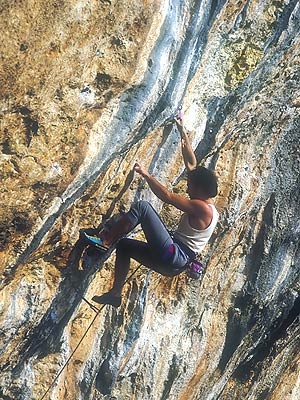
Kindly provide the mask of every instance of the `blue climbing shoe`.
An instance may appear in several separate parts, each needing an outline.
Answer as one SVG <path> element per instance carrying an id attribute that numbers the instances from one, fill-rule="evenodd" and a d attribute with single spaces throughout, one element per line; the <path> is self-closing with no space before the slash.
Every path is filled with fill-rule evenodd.
<path id="1" fill-rule="evenodd" d="M 88 244 L 93 246 L 98 250 L 104 252 L 106 252 L 109 248 L 103 244 L 102 240 L 99 237 L 87 234 L 86 232 L 83 232 L 82 235 L 84 239 Z"/>

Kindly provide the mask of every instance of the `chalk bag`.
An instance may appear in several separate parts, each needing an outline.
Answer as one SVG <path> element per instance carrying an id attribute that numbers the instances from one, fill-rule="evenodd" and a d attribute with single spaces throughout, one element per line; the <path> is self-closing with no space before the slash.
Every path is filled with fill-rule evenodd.
<path id="1" fill-rule="evenodd" d="M 203 266 L 200 262 L 196 261 L 191 261 L 188 265 L 188 267 L 186 271 L 188 277 L 192 279 L 197 280 L 201 277 L 204 271 L 204 267 Z"/>

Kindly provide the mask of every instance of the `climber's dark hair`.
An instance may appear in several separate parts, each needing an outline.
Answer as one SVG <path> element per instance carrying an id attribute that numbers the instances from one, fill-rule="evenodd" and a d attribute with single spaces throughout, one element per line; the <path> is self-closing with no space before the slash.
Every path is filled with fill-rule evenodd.
<path id="1" fill-rule="evenodd" d="M 202 166 L 197 166 L 196 168 L 188 172 L 188 177 L 190 181 L 195 187 L 199 187 L 203 193 L 207 196 L 207 198 L 215 197 L 217 195 L 218 191 L 218 187 L 217 178 L 214 172 Z"/>

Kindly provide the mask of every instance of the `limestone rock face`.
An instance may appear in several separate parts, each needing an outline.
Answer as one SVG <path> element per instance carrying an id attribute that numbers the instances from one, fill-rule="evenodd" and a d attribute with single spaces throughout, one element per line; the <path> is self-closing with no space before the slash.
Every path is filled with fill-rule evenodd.
<path id="1" fill-rule="evenodd" d="M 185 400 L 247 399 L 252 400 L 297 400 L 300 392 L 299 270 L 300 202 L 299 106 L 300 102 L 300 8 L 298 0 L 211 0 L 193 1 L 39 0 L 13 1 L 1 0 L 1 105 L 0 162 L 1 166 L 0 239 L 0 322 L 0 398 L 4 400 L 58 399 Z M 117 309 L 108 306 L 94 311 L 87 302 L 111 286 L 114 256 L 102 261 L 96 259 L 79 272 L 70 264 L 80 229 L 98 225 L 121 208 L 127 209 L 135 199 L 148 199 L 171 228 L 177 224 L 178 212 L 155 198 L 141 178 L 132 174 L 133 164 L 137 158 L 167 187 L 183 194 L 185 189 L 178 131 L 169 123 L 181 103 L 185 114 L 185 122 L 199 162 L 215 170 L 219 179 L 219 194 L 216 201 L 221 217 L 216 231 L 202 256 L 207 271 L 201 281 L 190 281 L 185 274 L 172 279 L 140 267 L 124 286 L 122 306 Z M 132 272 L 139 266 L 132 261 Z"/>

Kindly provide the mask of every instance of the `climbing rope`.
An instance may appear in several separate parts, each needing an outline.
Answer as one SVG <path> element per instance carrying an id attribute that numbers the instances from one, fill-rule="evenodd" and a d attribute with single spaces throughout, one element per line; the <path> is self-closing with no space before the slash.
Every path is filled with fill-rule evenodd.
<path id="1" fill-rule="evenodd" d="M 60 370 L 54 378 L 50 385 L 46 391 L 40 399 L 41 400 L 43 400 L 50 390 L 54 384 L 68 365 L 70 361 L 81 344 L 100 313 L 104 308 L 107 304 L 101 305 L 100 309 L 92 304 L 86 299 L 83 296 L 82 298 L 91 308 L 96 314 L 78 343 Z M 123 285 L 124 286 L 132 278 L 142 265 L 143 264 L 139 264 L 137 268 L 131 274 L 126 280 Z"/>

